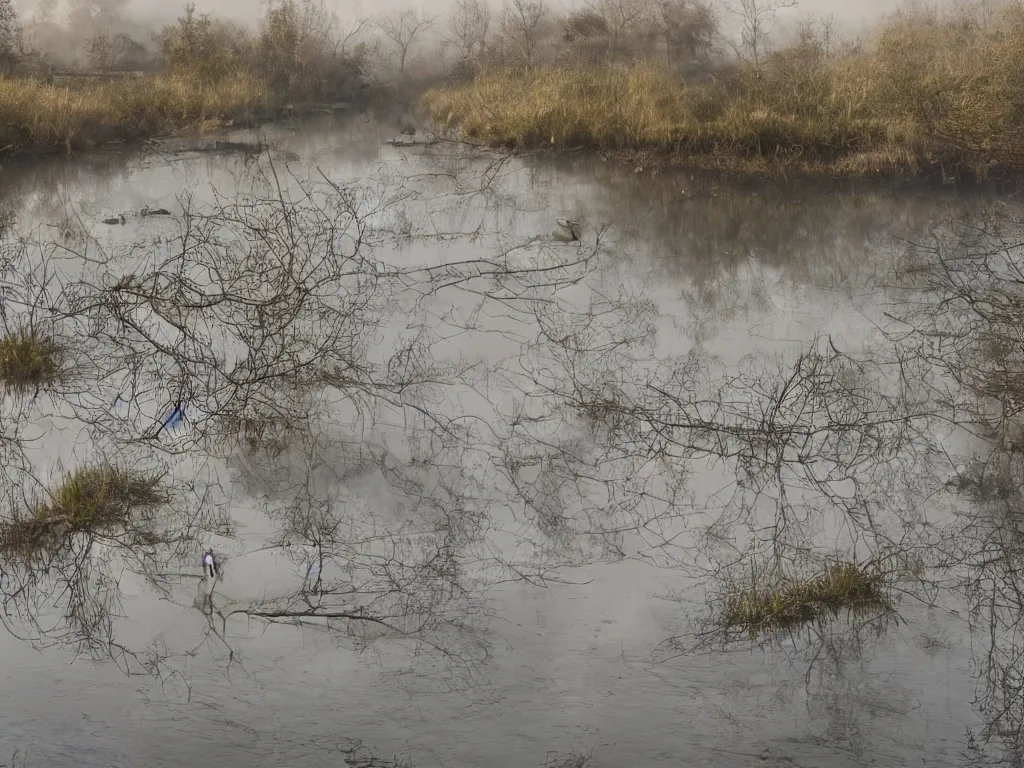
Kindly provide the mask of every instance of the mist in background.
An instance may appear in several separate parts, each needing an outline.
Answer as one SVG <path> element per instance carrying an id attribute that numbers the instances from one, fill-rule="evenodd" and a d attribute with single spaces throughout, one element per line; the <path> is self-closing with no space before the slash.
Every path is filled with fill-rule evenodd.
<path id="1" fill-rule="evenodd" d="M 778 26 L 781 33 L 800 17 L 832 17 L 841 32 L 850 35 L 863 34 L 885 15 L 893 13 L 903 4 L 892 0 L 859 0 L 852 2 L 837 0 L 800 0 L 794 8 L 782 8 L 778 14 Z M 452 3 L 446 0 L 425 0 L 421 3 L 404 0 L 324 0 L 328 9 L 336 14 L 342 23 L 352 23 L 363 17 L 409 8 L 418 8 L 422 13 L 443 18 L 451 9 Z M 267 0 L 195 0 L 197 13 L 207 13 L 239 22 L 248 26 L 257 24 L 266 12 Z M 166 0 L 121 0 L 125 11 L 141 24 L 158 26 L 171 23 L 182 14 L 186 3 Z M 58 16 L 66 12 L 68 0 L 14 0 L 13 4 L 22 18 L 30 18 L 41 5 L 52 7 Z M 586 0 L 551 0 L 545 4 L 556 14 L 562 15 L 588 6 Z M 955 4 L 956 0 L 930 0 L 930 2 L 914 4 L 947 9 Z M 501 6 L 500 0 L 488 0 L 487 4 L 496 14 Z"/>

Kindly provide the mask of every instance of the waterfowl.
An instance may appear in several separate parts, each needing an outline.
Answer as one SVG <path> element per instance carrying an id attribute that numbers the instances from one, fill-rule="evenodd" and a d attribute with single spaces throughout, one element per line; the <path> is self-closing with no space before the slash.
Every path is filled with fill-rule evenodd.
<path id="1" fill-rule="evenodd" d="M 211 578 L 215 578 L 219 575 L 215 556 L 212 549 L 212 548 L 203 554 L 203 562 L 204 572 Z"/>

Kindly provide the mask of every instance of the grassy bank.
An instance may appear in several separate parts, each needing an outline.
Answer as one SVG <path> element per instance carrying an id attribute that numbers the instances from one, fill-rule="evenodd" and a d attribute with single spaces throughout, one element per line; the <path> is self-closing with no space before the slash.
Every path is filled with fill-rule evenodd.
<path id="1" fill-rule="evenodd" d="M 985 26 L 963 16 L 941 16 L 931 13 L 906 14 L 887 23 L 870 46 L 849 46 L 835 51 L 809 32 L 793 45 L 766 58 L 759 67 L 740 65 L 725 69 L 709 82 L 689 82 L 649 63 L 614 69 L 559 67 L 481 74 L 470 84 L 428 92 L 421 105 L 437 124 L 493 146 L 521 148 L 587 149 L 647 156 L 648 161 L 679 161 L 720 170 L 823 172 L 845 177 L 888 176 L 910 177 L 929 172 L 983 177 L 995 170 L 1024 169 L 1024 6 L 1014 5 Z"/>
<path id="2" fill-rule="evenodd" d="M 0 79 L 0 154 L 48 153 L 84 150 L 104 142 L 118 139 L 135 140 L 185 131 L 202 130 L 265 108 L 269 105 L 267 90 L 260 81 L 243 74 L 210 83 L 173 75 L 156 75 L 109 81 L 84 81 L 68 86 L 52 86 L 35 79 Z"/>

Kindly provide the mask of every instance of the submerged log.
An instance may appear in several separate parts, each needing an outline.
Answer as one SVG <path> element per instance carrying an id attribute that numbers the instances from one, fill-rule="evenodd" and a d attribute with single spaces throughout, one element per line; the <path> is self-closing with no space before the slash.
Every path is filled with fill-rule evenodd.
<path id="1" fill-rule="evenodd" d="M 129 217 L 135 218 L 136 217 L 143 218 L 155 216 L 172 216 L 171 212 L 163 208 L 158 208 L 152 209 L 147 206 L 139 210 L 128 213 L 122 213 L 116 216 L 103 219 L 102 223 L 109 225 L 124 225 Z"/>

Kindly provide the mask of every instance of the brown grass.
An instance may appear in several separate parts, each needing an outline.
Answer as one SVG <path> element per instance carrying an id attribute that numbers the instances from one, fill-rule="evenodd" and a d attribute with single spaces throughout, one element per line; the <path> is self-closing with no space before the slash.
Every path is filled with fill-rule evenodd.
<path id="1" fill-rule="evenodd" d="M 854 177 L 878 175 L 914 176 L 929 170 L 983 176 L 995 168 L 1024 168 L 1024 6 L 1015 3 L 984 28 L 966 14 L 940 16 L 930 11 L 909 12 L 887 22 L 869 50 L 851 47 L 832 53 L 810 34 L 766 60 L 759 70 L 739 66 L 710 83 L 692 84 L 646 63 L 616 70 L 570 67 L 483 73 L 467 85 L 431 91 L 421 100 L 427 114 L 440 125 L 491 145 L 524 149 L 582 147 L 600 151 L 638 153 L 723 169 L 752 170 L 791 169 Z"/>
<path id="2" fill-rule="evenodd" d="M 881 576 L 869 573 L 850 563 L 839 563 L 830 566 L 821 574 L 808 580 L 785 578 L 769 586 L 748 585 L 731 589 L 726 599 L 724 621 L 726 627 L 742 629 L 753 639 L 761 635 L 795 628 L 802 624 L 847 610 L 856 615 L 886 613 L 891 607 L 884 593 L 884 585 Z"/>
<path id="3" fill-rule="evenodd" d="M 180 76 L 156 75 L 110 81 L 84 81 L 68 86 L 52 86 L 35 79 L 0 79 L 0 154 L 32 152 L 47 153 L 84 150 L 106 141 L 118 139 L 136 140 L 190 130 L 238 117 L 268 104 L 267 90 L 260 81 L 243 73 L 217 82 L 204 82 Z"/>
<path id="4" fill-rule="evenodd" d="M 0 339 L 0 386 L 17 393 L 23 393 L 41 390 L 59 383 L 66 375 L 65 360 L 65 349 L 58 343 L 44 334 L 27 328 L 21 328 Z"/>
<path id="5" fill-rule="evenodd" d="M 31 507 L 26 513 L 0 524 L 0 552 L 30 558 L 43 552 L 52 552 L 70 536 L 81 533 L 98 534 L 116 534 L 130 524 L 133 512 L 140 508 L 151 508 L 166 502 L 167 497 L 160 487 L 161 476 L 108 466 L 82 467 L 66 475 L 61 485 L 51 492 L 48 499 Z"/>

